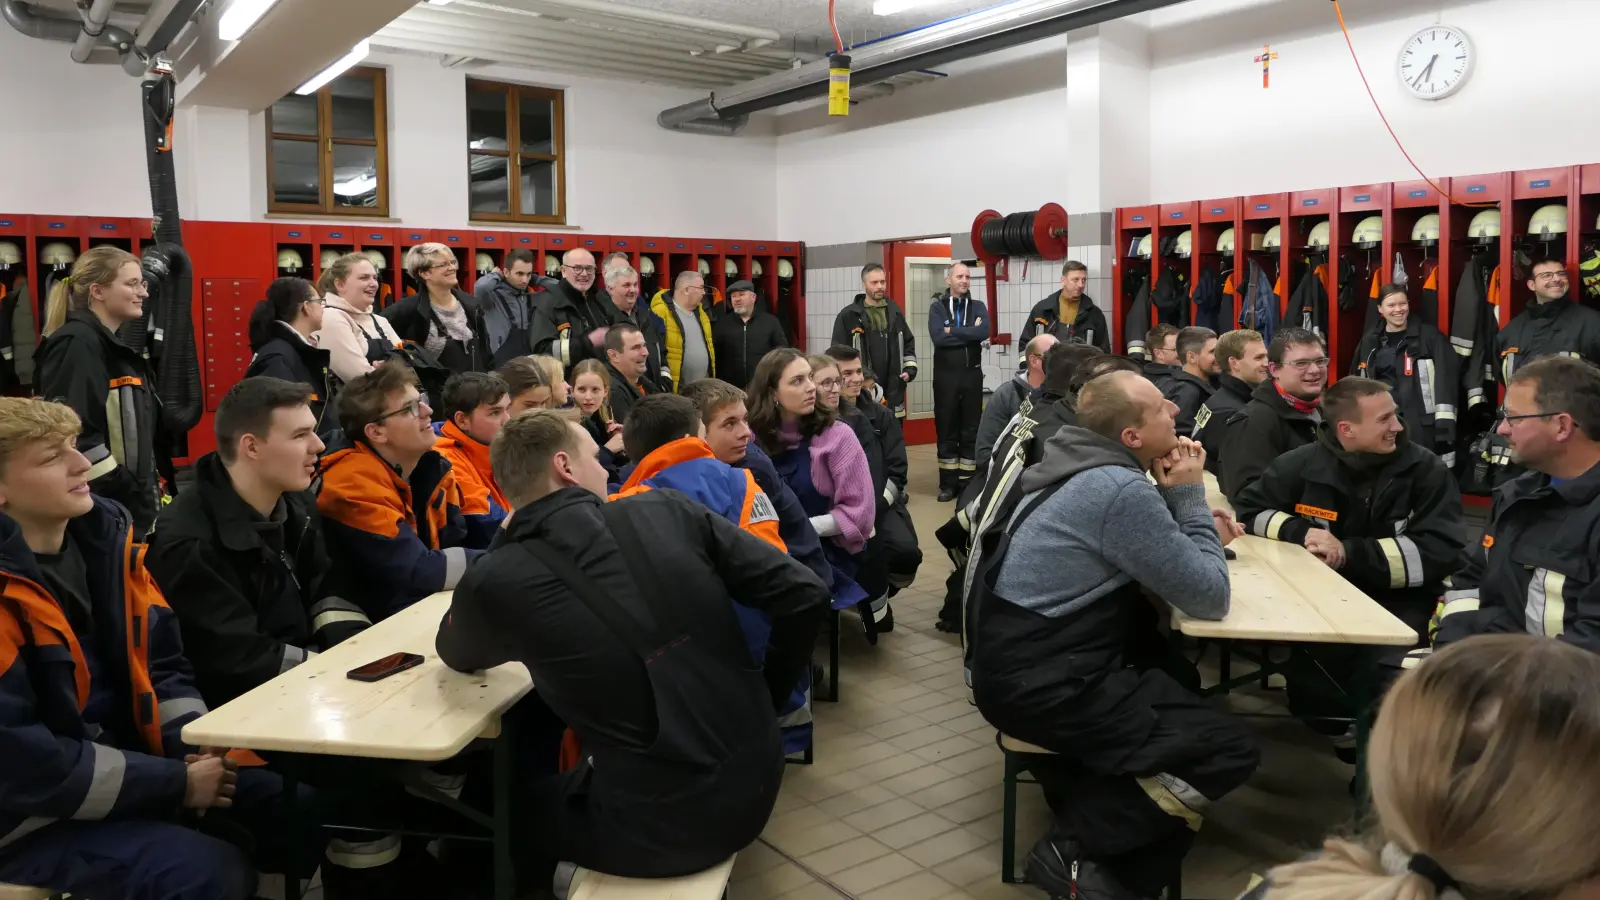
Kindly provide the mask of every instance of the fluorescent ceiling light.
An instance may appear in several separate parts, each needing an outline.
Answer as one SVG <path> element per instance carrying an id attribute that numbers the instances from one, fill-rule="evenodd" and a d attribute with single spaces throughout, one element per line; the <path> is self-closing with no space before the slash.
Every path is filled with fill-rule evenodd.
<path id="1" fill-rule="evenodd" d="M 370 51 L 370 39 L 364 39 L 348 53 L 294 91 L 299 95 L 307 95 L 312 94 L 364 59 Z"/>
<path id="2" fill-rule="evenodd" d="M 235 0 L 221 15 L 218 24 L 218 34 L 220 39 L 227 41 L 236 41 L 243 37 L 256 22 L 275 4 L 278 0 Z"/>
<path id="3" fill-rule="evenodd" d="M 428 3 L 432 5 L 442 6 L 450 4 L 454 0 L 427 0 Z"/>
<path id="4" fill-rule="evenodd" d="M 913 9 L 917 7 L 928 5 L 931 0 L 875 0 L 872 9 L 874 15 L 881 16 L 893 15 Z"/>
<path id="5" fill-rule="evenodd" d="M 336 182 L 333 187 L 334 193 L 343 196 L 359 196 L 373 191 L 378 184 L 374 174 L 365 173 L 345 182 Z"/>

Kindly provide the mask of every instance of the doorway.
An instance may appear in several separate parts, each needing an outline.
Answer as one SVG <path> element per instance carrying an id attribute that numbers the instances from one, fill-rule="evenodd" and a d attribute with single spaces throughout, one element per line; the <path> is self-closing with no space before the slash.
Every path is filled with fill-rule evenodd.
<path id="1" fill-rule="evenodd" d="M 905 439 L 908 444 L 932 443 L 936 437 L 933 425 L 933 405 L 932 380 L 933 350 L 928 329 L 928 309 L 932 298 L 946 290 L 944 271 L 951 261 L 949 243 L 893 242 L 885 245 L 885 264 L 890 296 L 900 302 L 915 341 L 918 363 L 918 378 L 907 387 L 907 418 L 904 424 Z"/>

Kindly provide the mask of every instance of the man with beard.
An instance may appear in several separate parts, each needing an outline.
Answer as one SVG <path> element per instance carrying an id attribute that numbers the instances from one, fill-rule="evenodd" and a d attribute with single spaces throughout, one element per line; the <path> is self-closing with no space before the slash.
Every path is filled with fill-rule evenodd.
<path id="1" fill-rule="evenodd" d="M 882 402 L 903 420 L 905 416 L 906 385 L 917 377 L 918 369 L 914 338 L 900 306 L 887 295 L 887 278 L 883 265 L 871 263 L 863 267 L 861 275 L 863 293 L 857 294 L 852 304 L 839 312 L 834 325 L 831 344 L 853 347 L 861 353 L 865 368 L 881 376 Z"/>
<path id="2" fill-rule="evenodd" d="M 1226 333 L 1218 339 L 1214 353 L 1220 373 L 1217 390 L 1205 401 L 1195 418 L 1193 438 L 1200 441 L 1207 451 L 1207 470 L 1215 476 L 1220 475 L 1223 446 L 1229 420 L 1247 405 L 1255 388 L 1269 378 L 1268 350 L 1259 332 L 1248 329 L 1238 329 Z"/>
<path id="3" fill-rule="evenodd" d="M 1322 422 L 1317 404 L 1327 380 L 1329 361 L 1322 338 L 1306 329 L 1291 328 L 1279 330 L 1268 348 L 1270 378 L 1256 387 L 1244 408 L 1229 421 L 1219 485 L 1231 503 L 1281 454 L 1315 440 L 1317 426 Z"/>
<path id="4" fill-rule="evenodd" d="M 610 299 L 595 290 L 596 270 L 594 258 L 589 251 L 580 248 L 568 251 L 562 258 L 562 280 L 550 293 L 550 299 L 540 304 L 534 318 L 531 340 L 534 353 L 554 356 L 565 366 L 569 377 L 573 366 L 584 358 L 603 358 L 599 349 L 604 338 L 604 330 L 619 316 Z"/>
<path id="5" fill-rule="evenodd" d="M 776 317 L 759 309 L 754 284 L 746 279 L 728 285 L 727 296 L 731 313 L 717 317 L 712 326 L 718 378 L 742 388 L 748 385 L 757 364 L 768 351 L 788 345 L 781 323 Z"/>
<path id="6" fill-rule="evenodd" d="M 1052 334 L 1063 342 L 1077 342 L 1096 346 L 1104 352 L 1110 353 L 1109 331 L 1104 313 L 1085 292 L 1088 278 L 1088 270 L 1084 263 L 1069 259 L 1063 266 L 1061 277 L 1061 288 L 1040 301 L 1029 313 L 1027 322 L 1022 329 L 1021 340 L 1025 342 L 1042 333 Z"/>
<path id="7" fill-rule="evenodd" d="M 1180 329 L 1175 347 L 1182 365 L 1162 392 L 1178 406 L 1176 428 L 1181 436 L 1192 436 L 1195 429 L 1196 416 L 1203 405 L 1215 391 L 1218 372 L 1215 350 L 1218 339 L 1214 331 L 1208 328 L 1194 326 Z"/>

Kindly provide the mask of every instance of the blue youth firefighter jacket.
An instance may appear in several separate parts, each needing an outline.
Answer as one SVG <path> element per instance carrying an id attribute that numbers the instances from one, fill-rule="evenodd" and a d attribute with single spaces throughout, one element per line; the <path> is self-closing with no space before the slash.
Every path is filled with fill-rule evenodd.
<path id="1" fill-rule="evenodd" d="M 96 496 L 93 510 L 69 522 L 68 533 L 84 559 L 97 641 L 90 646 L 102 684 L 93 684 L 84 642 L 72 630 L 61 602 L 46 588 L 37 561 L 15 521 L 0 514 L 0 761 L 0 849 L 59 821 L 168 817 L 181 807 L 187 783 L 181 727 L 206 712 L 182 649 L 177 620 L 143 566 L 144 545 L 132 542 L 132 517 L 117 503 Z M 119 699 L 109 722 L 87 722 L 83 715 L 92 690 L 111 690 Z"/>

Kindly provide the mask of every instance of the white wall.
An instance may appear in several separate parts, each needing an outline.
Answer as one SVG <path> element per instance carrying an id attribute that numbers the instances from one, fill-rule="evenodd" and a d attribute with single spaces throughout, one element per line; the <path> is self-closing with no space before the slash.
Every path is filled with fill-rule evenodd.
<path id="1" fill-rule="evenodd" d="M 1417 178 L 1388 135 L 1361 84 L 1330 3 L 1299 0 L 1226 1 L 1211 6 L 1190 2 L 1155 14 L 1150 74 L 1151 174 L 1147 202 L 1163 202 Z M 1590 39 L 1600 25 L 1600 3 L 1583 0 L 1344 0 L 1352 40 L 1376 96 L 1413 158 L 1429 176 L 1449 176 L 1600 161 L 1600 121 L 1584 113 L 1584 96 L 1600 79 L 1600 59 Z M 1394 71 L 1399 50 L 1415 29 L 1442 22 L 1464 28 L 1477 50 L 1477 68 L 1460 92 L 1442 101 L 1422 101 L 1405 94 Z M 1267 40 L 1281 57 L 1271 64 L 1271 89 L 1261 89 L 1261 67 L 1251 61 Z M 1229 15 L 1204 17 L 1217 6 L 1236 9 Z"/>
<path id="2" fill-rule="evenodd" d="M 777 147 L 778 231 L 817 245 L 950 233 L 968 228 L 975 214 L 986 206 L 1005 211 L 1034 208 L 1061 195 L 1065 182 L 1065 40 L 1057 38 L 949 68 L 950 78 L 906 88 L 893 96 L 856 105 L 847 119 L 830 121 L 821 107 L 783 117 Z"/>

